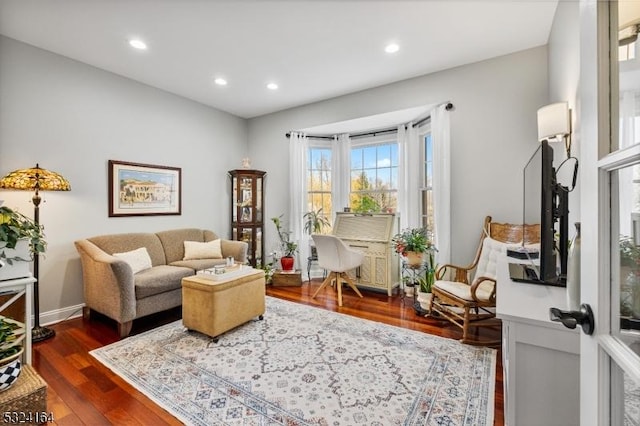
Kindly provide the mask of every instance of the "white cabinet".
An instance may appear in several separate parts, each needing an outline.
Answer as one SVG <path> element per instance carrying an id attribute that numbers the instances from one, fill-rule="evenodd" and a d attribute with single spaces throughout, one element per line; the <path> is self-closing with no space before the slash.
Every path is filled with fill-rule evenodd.
<path id="1" fill-rule="evenodd" d="M 33 302 L 33 283 L 37 280 L 29 274 L 27 277 L 7 280 L 0 280 L 0 292 L 5 293 L 15 293 L 15 295 L 0 307 L 0 311 L 2 311 L 17 300 L 23 295 L 25 296 L 25 315 L 24 322 L 26 329 L 24 342 L 25 348 L 24 356 L 26 364 L 31 364 L 32 358 L 32 327 L 31 322 Z M 12 318 L 19 321 L 20 319 L 16 318 Z"/>
<path id="2" fill-rule="evenodd" d="M 579 425 L 579 395 L 580 391 L 579 380 L 580 359 L 579 354 L 580 341 L 579 328 L 573 330 L 565 328 L 562 324 L 550 321 L 548 312 L 550 307 L 566 309 L 566 288 L 517 282 L 511 281 L 508 271 L 508 259 L 505 255 L 498 263 L 496 313 L 502 321 L 503 333 L 504 404 L 505 424 L 511 426 L 555 426 Z"/>
<path id="3" fill-rule="evenodd" d="M 357 286 L 377 290 L 385 290 L 390 297 L 394 287 L 399 285 L 399 260 L 391 248 L 391 239 L 397 231 L 397 219 L 395 215 L 385 213 L 371 214 L 337 213 L 332 233 L 343 240 L 350 247 L 360 251 L 365 255 L 361 267 L 348 273 Z"/>

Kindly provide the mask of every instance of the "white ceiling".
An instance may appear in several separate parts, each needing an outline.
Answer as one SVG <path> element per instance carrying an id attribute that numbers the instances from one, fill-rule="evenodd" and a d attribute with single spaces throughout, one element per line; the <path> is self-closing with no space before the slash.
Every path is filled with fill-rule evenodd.
<path id="1" fill-rule="evenodd" d="M 546 44 L 558 0 L 426 0 L 422 1 L 378 0 L 280 0 L 0 0 L 0 34 L 112 72 L 246 118 L 253 117 L 529 48 Z M 145 51 L 135 51 L 126 42 L 132 37 L 141 37 L 150 47 Z M 400 51 L 391 55 L 384 52 L 384 46 L 392 40 L 400 44 Z M 217 75 L 228 79 L 228 86 L 217 86 L 212 82 Z M 277 82 L 280 88 L 274 92 L 265 87 L 269 81 Z"/>

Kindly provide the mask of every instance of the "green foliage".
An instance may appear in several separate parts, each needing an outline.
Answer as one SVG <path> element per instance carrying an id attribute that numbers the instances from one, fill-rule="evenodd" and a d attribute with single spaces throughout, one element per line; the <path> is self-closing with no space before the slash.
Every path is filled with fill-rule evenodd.
<path id="1" fill-rule="evenodd" d="M 283 228 L 283 222 L 282 220 L 283 214 L 279 215 L 281 216 L 271 218 L 272 221 L 276 227 L 276 228 L 280 241 L 281 248 L 284 253 L 286 257 L 291 257 L 296 253 L 298 245 L 294 242 L 290 241 L 290 237 L 291 231 L 285 231 Z"/>
<path id="2" fill-rule="evenodd" d="M 357 213 L 376 213 L 381 211 L 380 205 L 374 198 L 369 195 L 361 195 L 357 197 L 359 198 L 358 203 L 352 206 L 353 211 Z"/>
<path id="3" fill-rule="evenodd" d="M 353 212 L 358 213 L 374 213 L 393 210 L 397 207 L 395 199 L 389 196 L 388 192 L 389 188 L 388 184 L 378 179 L 375 183 L 370 182 L 365 172 L 352 179 L 351 184 L 352 190 L 350 198 L 350 206 Z"/>
<path id="4" fill-rule="evenodd" d="M 260 265 L 260 269 L 262 269 L 265 273 L 265 282 L 268 284 L 272 282 L 272 278 L 275 271 L 274 263 L 272 262 L 268 262 L 270 263 L 263 263 Z"/>
<path id="5" fill-rule="evenodd" d="M 640 269 L 640 247 L 634 244 L 632 237 L 621 236 L 619 241 L 620 251 L 620 258 L 621 266 L 625 266 L 629 267 L 633 269 Z"/>
<path id="6" fill-rule="evenodd" d="M 393 236 L 391 243 L 396 253 L 403 254 L 410 251 L 422 253 L 435 248 L 430 238 L 426 228 L 412 228 L 404 230 L 404 231 Z"/>
<path id="7" fill-rule="evenodd" d="M 331 225 L 329 220 L 324 216 L 323 212 L 323 208 L 319 208 L 319 209 L 315 211 L 313 210 L 308 212 L 303 215 L 304 221 L 305 219 L 304 230 L 305 232 L 310 235 L 314 233 L 318 234 L 322 232 L 325 227 L 329 227 Z"/>
<path id="8" fill-rule="evenodd" d="M 16 211 L 4 206 L 0 206 L 0 260 L 4 260 L 10 265 L 15 261 L 28 261 L 32 260 L 34 255 L 45 252 L 46 248 L 46 243 L 42 226 L 37 224 L 31 219 Z M 17 257 L 8 257 L 3 249 L 14 249 L 20 239 L 28 240 L 32 259 L 24 259 Z"/>
<path id="9" fill-rule="evenodd" d="M 435 264 L 435 257 L 434 252 L 437 251 L 434 248 L 427 250 L 427 263 L 425 267 L 425 275 L 420 277 L 419 282 L 421 292 L 430 293 L 433 285 L 435 281 L 435 273 L 437 268 L 437 264 Z"/>
<path id="10" fill-rule="evenodd" d="M 4 317 L 0 315 L 0 360 L 6 358 L 19 352 L 21 348 L 19 337 L 25 332 L 23 328 L 14 321 L 8 320 Z"/>

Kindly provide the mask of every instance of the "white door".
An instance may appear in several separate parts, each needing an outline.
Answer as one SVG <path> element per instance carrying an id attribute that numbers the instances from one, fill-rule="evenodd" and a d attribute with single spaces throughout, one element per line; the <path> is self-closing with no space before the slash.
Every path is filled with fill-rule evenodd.
<path id="1" fill-rule="evenodd" d="M 581 367 L 580 381 L 581 425 L 640 425 L 640 133 L 640 40 L 633 42 L 633 34 L 640 23 L 640 0 L 625 0 L 606 2 L 582 0 L 580 5 L 581 51 L 579 118 L 577 140 L 580 145 L 581 222 L 582 226 L 581 300 L 592 307 L 595 318 L 595 331 L 593 335 L 581 334 Z"/>

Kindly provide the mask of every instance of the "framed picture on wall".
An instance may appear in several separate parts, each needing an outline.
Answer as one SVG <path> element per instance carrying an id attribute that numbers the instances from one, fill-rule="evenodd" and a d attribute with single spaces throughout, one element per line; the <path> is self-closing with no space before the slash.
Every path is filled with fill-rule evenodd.
<path id="1" fill-rule="evenodd" d="M 181 168 L 109 160 L 108 178 L 109 184 L 109 217 L 128 216 L 164 215 L 181 215 Z"/>

